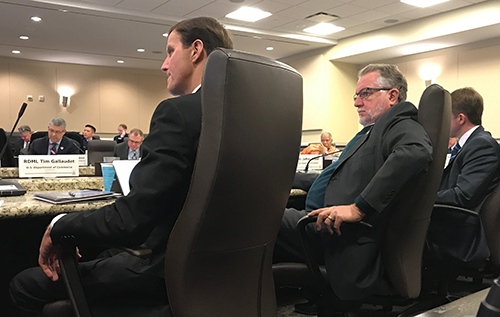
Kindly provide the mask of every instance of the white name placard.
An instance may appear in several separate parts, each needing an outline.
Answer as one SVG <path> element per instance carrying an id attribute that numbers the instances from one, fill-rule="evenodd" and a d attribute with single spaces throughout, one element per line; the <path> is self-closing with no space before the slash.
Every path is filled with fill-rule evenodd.
<path id="1" fill-rule="evenodd" d="M 34 177 L 75 177 L 79 176 L 79 155 L 72 155 L 19 155 L 19 178 Z"/>
<path id="2" fill-rule="evenodd" d="M 322 170 L 323 168 L 323 159 L 322 157 L 318 157 L 318 155 L 312 155 L 306 154 L 308 155 L 299 155 L 299 158 L 297 167 L 297 171 L 304 171 L 308 162 L 310 161 L 308 168 L 308 171 L 317 170 Z M 319 158 L 314 158 L 317 157 Z"/>

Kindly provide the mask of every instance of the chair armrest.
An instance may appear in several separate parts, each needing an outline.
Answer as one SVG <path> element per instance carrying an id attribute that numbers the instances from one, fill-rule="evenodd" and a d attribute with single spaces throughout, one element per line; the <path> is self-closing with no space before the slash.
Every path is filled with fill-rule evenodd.
<path id="1" fill-rule="evenodd" d="M 298 232 L 301 245 L 305 255 L 305 261 L 311 273 L 317 281 L 319 285 L 324 285 L 324 280 L 323 275 L 322 275 L 318 265 L 313 251 L 308 241 L 307 236 L 306 228 L 308 224 L 312 223 L 317 221 L 317 215 L 313 216 L 305 216 L 298 220 L 296 228 Z M 359 222 L 349 223 L 344 222 L 343 224 L 352 225 L 361 225 L 370 228 L 374 227 L 370 224 L 362 221 Z"/>
<path id="2" fill-rule="evenodd" d="M 76 316 L 79 317 L 91 317 L 91 315 L 86 299 L 82 284 L 81 283 L 81 277 L 78 265 L 78 259 L 76 249 L 76 239 L 72 236 L 65 236 L 61 238 L 61 242 L 59 246 L 59 262 L 65 287 L 66 287 L 67 292 Z"/>
<path id="3" fill-rule="evenodd" d="M 450 212 L 454 213 L 465 214 L 477 217 L 480 215 L 476 212 L 471 210 L 456 206 L 440 204 L 434 204 L 433 210 L 433 214 L 435 212 Z"/>

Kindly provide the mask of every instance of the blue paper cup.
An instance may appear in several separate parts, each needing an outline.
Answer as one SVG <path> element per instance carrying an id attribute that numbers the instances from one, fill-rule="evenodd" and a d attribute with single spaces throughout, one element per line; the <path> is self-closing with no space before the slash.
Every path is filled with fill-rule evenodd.
<path id="1" fill-rule="evenodd" d="M 101 166 L 103 178 L 104 187 L 105 191 L 110 191 L 114 180 L 115 180 L 115 171 L 113 166 L 112 163 L 101 163 Z"/>

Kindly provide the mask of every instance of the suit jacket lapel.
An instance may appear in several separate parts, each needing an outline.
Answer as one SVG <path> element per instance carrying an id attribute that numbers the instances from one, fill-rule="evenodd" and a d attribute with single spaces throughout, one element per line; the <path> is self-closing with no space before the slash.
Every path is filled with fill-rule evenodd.
<path id="1" fill-rule="evenodd" d="M 361 145 L 365 143 L 368 139 L 371 133 L 369 132 L 359 138 L 357 142 L 352 146 L 342 159 L 342 160 L 339 164 L 335 170 L 332 174 L 332 176 L 336 174 L 336 173 L 347 160 L 361 147 Z"/>

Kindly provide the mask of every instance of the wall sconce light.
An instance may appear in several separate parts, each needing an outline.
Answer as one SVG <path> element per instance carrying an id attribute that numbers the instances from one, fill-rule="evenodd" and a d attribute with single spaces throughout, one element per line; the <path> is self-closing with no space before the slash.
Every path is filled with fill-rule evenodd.
<path id="1" fill-rule="evenodd" d="M 429 65 L 425 65 L 420 68 L 419 74 L 422 79 L 424 79 L 425 85 L 426 87 L 434 83 L 435 79 L 439 76 L 441 72 L 441 68 L 437 65 L 431 64 L 427 64 Z"/>
<path id="2" fill-rule="evenodd" d="M 63 107 L 67 107 L 70 101 L 70 98 L 73 93 L 73 90 L 70 88 L 66 87 L 62 87 L 58 89 L 58 93 L 60 94 L 60 103 Z"/>

